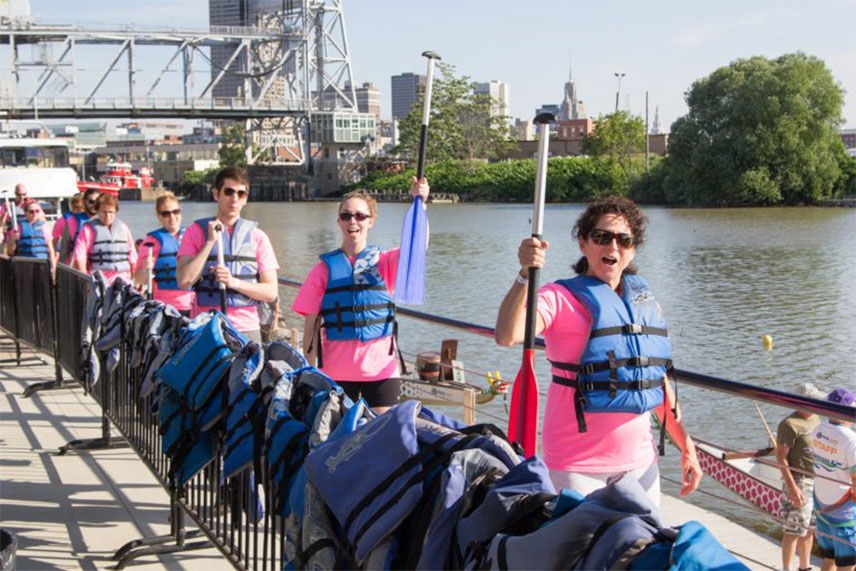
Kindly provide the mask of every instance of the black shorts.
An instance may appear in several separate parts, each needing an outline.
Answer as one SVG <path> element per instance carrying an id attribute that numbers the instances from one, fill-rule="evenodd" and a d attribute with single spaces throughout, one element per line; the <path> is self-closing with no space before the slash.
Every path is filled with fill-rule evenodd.
<path id="1" fill-rule="evenodd" d="M 397 378 L 390 378 L 390 379 L 375 381 L 336 381 L 343 389 L 346 394 L 355 402 L 361 397 L 365 400 L 370 407 L 387 407 L 397 405 L 400 401 L 401 379 Z"/>

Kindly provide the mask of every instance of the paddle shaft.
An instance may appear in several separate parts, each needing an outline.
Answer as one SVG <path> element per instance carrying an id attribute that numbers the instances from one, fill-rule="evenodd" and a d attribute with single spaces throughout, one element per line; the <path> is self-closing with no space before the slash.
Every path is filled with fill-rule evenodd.
<path id="1" fill-rule="evenodd" d="M 417 160 L 417 179 L 421 179 L 424 175 L 427 146 L 427 137 L 432 93 L 433 89 L 433 80 L 435 60 L 437 58 L 433 56 L 426 56 L 428 60 L 425 95 L 423 105 L 423 111 Z"/>
<path id="2" fill-rule="evenodd" d="M 18 230 L 17 217 L 17 205 L 14 201 L 10 201 L 9 197 L 7 194 L 5 197 L 6 204 L 6 208 L 7 216 L 10 217 L 12 229 L 15 234 Z"/>
<path id="3" fill-rule="evenodd" d="M 149 300 L 153 299 L 153 279 L 154 269 L 150 266 L 152 266 L 153 257 L 152 250 L 152 246 L 149 246 L 147 253 L 147 264 L 148 268 L 147 285 L 147 296 Z"/>
<path id="4" fill-rule="evenodd" d="M 219 266 L 225 266 L 225 259 L 223 247 L 223 233 L 225 229 L 222 224 L 218 224 L 218 250 L 217 257 Z M 221 311 L 224 315 L 227 313 L 226 290 L 226 284 L 222 282 L 219 282 L 220 296 L 220 305 Z"/>
<path id="5" fill-rule="evenodd" d="M 539 134 L 538 161 L 537 165 L 532 219 L 532 237 L 541 240 L 543 231 L 543 213 L 545 201 L 545 194 L 549 137 L 549 122 L 543 122 L 538 124 Z M 536 308 L 539 274 L 540 269 L 530 266 L 527 288 L 527 299 L 524 344 L 524 350 L 534 348 L 536 319 Z"/>
<path id="6" fill-rule="evenodd" d="M 756 409 L 761 419 L 767 433 L 769 439 L 774 449 L 777 447 L 776 440 L 768 424 L 762 411 L 761 410 L 759 405 L 756 402 L 755 405 Z"/>

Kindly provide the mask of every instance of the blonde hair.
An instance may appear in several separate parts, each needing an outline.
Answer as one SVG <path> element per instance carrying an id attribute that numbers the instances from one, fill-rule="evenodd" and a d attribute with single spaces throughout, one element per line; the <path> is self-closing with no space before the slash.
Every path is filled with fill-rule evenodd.
<path id="1" fill-rule="evenodd" d="M 373 195 L 364 190 L 356 190 L 345 194 L 338 206 L 340 209 L 343 203 L 352 198 L 358 198 L 365 201 L 369 208 L 369 212 L 374 219 L 377 219 L 378 213 L 377 202 Z"/>
<path id="2" fill-rule="evenodd" d="M 71 212 L 82 212 L 85 210 L 84 197 L 83 193 L 77 193 L 69 199 L 69 206 Z"/>
<path id="3" fill-rule="evenodd" d="M 155 203 L 155 212 L 158 213 L 165 204 L 170 201 L 174 201 L 178 202 L 178 199 L 172 192 L 166 191 L 157 196 Z"/>

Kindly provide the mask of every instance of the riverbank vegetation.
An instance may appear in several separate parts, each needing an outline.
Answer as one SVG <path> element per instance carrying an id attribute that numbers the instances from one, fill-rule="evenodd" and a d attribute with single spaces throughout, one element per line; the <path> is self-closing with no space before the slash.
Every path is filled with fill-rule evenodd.
<path id="1" fill-rule="evenodd" d="M 835 197 L 856 194 L 856 159 L 847 155 L 837 131 L 842 123 L 843 91 L 821 59 L 797 52 L 774 59 L 759 57 L 738 60 L 693 83 L 686 96 L 689 112 L 672 124 L 667 157 L 651 157 L 646 170 L 644 154 L 645 135 L 642 119 L 622 111 L 598 117 L 594 132 L 582 142 L 584 157 L 550 158 L 548 168 L 547 201 L 586 201 L 605 194 L 623 194 L 645 203 L 724 206 L 814 204 Z M 452 104 L 472 85 L 456 80 L 448 67 L 435 87 L 429 141 L 427 175 L 434 191 L 460 194 L 463 200 L 528 202 L 533 194 L 535 171 L 534 159 L 495 161 L 503 146 L 460 144 L 468 136 L 462 135 L 455 119 L 468 116 Z M 365 178 L 345 189 L 403 190 L 408 188 L 413 169 L 400 173 L 370 172 Z M 402 124 L 401 156 L 414 157 L 421 103 Z M 486 101 L 467 99 L 471 115 L 485 114 Z"/>

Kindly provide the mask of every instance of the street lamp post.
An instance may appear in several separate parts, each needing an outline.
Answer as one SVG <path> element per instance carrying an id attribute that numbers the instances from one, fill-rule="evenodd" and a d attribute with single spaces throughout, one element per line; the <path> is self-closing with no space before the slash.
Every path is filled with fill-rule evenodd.
<path id="1" fill-rule="evenodd" d="M 622 79 L 626 76 L 626 73 L 615 72 L 614 74 L 617 79 L 618 84 L 617 89 L 615 103 L 615 111 L 617 114 L 619 107 L 619 100 L 621 84 Z"/>

